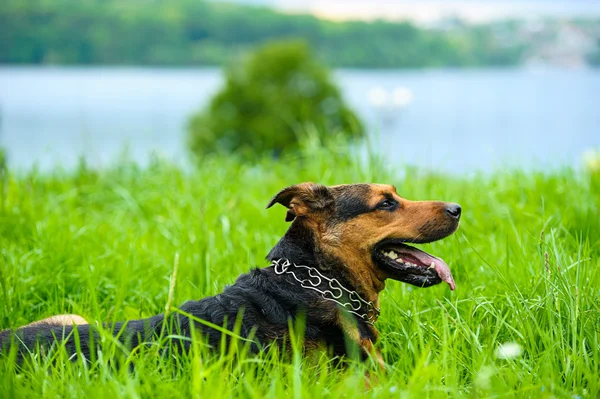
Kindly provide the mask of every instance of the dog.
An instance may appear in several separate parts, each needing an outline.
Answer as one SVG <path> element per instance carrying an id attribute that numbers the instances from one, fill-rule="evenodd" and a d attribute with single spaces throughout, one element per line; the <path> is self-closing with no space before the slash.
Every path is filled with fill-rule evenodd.
<path id="1" fill-rule="evenodd" d="M 179 312 L 104 326 L 130 348 L 160 339 L 166 324 L 177 329 L 176 340 L 181 348 L 188 349 L 190 340 L 177 337 L 191 337 L 197 331 L 211 347 L 218 348 L 232 337 L 222 337 L 222 327 L 232 331 L 237 326 L 240 335 L 251 340 L 250 350 L 257 352 L 272 344 L 285 342 L 289 338 L 290 324 L 302 315 L 304 322 L 304 351 L 325 345 L 337 359 L 348 355 L 349 342 L 353 342 L 363 360 L 371 358 L 383 367 L 382 355 L 373 347 L 379 336 L 375 324 L 380 313 L 379 296 L 389 278 L 421 287 L 429 287 L 445 281 L 453 291 L 456 286 L 448 266 L 443 260 L 406 244 L 432 242 L 449 236 L 458 228 L 461 212 L 459 204 L 434 201 L 410 201 L 399 196 L 394 186 L 378 184 L 355 184 L 328 186 L 312 183 L 303 183 L 284 188 L 271 199 L 266 208 L 279 203 L 287 208 L 286 221 L 291 223 L 286 233 L 268 254 L 269 267 L 255 269 L 238 277 L 234 284 L 225 288 L 221 294 L 182 304 Z M 78 353 L 89 360 L 95 342 L 99 342 L 97 328 L 76 315 L 60 315 L 16 329 L 0 332 L 0 350 L 6 353 L 14 345 L 21 356 L 37 346 L 48 347 L 60 341 L 71 356 Z"/>

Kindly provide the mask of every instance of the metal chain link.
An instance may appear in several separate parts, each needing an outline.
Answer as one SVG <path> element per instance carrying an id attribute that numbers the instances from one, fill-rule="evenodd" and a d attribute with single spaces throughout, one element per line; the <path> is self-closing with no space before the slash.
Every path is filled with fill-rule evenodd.
<path id="1" fill-rule="evenodd" d="M 320 293 L 323 298 L 334 302 L 340 305 L 347 311 L 359 317 L 369 324 L 374 325 L 380 313 L 380 309 L 375 306 L 371 301 L 367 301 L 360 296 L 356 291 L 350 290 L 343 286 L 337 279 L 324 276 L 318 269 L 303 265 L 297 265 L 284 258 L 271 261 L 276 274 L 281 275 L 285 273 L 292 275 L 295 280 L 300 283 L 301 287 L 313 290 Z M 294 269 L 306 269 L 309 278 L 302 279 L 295 274 Z M 324 279 L 327 282 L 330 290 L 322 290 L 318 288 L 323 282 Z M 341 302 L 342 295 L 346 292 L 350 302 Z M 359 312 L 364 304 L 367 308 L 367 312 Z"/>

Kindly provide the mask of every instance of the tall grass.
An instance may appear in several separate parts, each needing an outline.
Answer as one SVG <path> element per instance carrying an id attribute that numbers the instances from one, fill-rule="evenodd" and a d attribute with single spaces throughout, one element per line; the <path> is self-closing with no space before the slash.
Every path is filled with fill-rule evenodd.
<path id="1" fill-rule="evenodd" d="M 173 304 L 214 294 L 254 266 L 266 266 L 265 255 L 286 230 L 283 209 L 264 209 L 271 196 L 286 185 L 304 181 L 327 183 L 380 182 L 395 184 L 400 194 L 410 199 L 439 199 L 461 203 L 464 211 L 460 230 L 448 239 L 422 247 L 446 260 L 453 270 L 458 289 L 451 293 L 445 284 L 422 290 L 390 280 L 381 298 L 380 343 L 388 369 L 369 392 L 364 391 L 364 365 L 351 361 L 347 368 L 334 367 L 325 354 L 281 356 L 272 351 L 253 357 L 238 351 L 212 353 L 196 341 L 190 354 L 164 358 L 156 345 L 129 351 L 104 336 L 102 356 L 90 363 L 64 361 L 60 351 L 38 358 L 19 371 L 11 360 L 0 359 L 0 397 L 170 397 L 330 397 L 598 397 L 600 385 L 600 177 L 565 169 L 549 174 L 514 172 L 458 177 L 422 173 L 413 169 L 395 169 L 376 159 L 360 162 L 348 158 L 344 150 L 311 149 L 295 157 L 244 163 L 230 156 L 205 159 L 196 170 L 184 171 L 159 160 L 144 169 L 125 163 L 96 172 L 82 167 L 72 172 L 9 174 L 2 181 L 0 212 L 0 328 L 15 327 L 56 313 L 75 312 L 93 321 L 116 321 L 150 316 L 164 311 L 176 255 L 179 264 Z M 504 358 L 497 350 L 504 343 L 517 343 L 523 352 Z M 134 362 L 135 368 L 119 367 L 114 357 Z"/>

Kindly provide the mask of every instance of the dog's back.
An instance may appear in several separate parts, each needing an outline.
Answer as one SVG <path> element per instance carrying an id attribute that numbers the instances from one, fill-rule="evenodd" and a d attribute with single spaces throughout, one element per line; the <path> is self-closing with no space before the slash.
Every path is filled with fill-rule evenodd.
<path id="1" fill-rule="evenodd" d="M 324 331 L 334 328 L 324 316 L 322 309 L 315 309 L 311 304 L 318 300 L 318 295 L 311 291 L 293 289 L 295 285 L 291 276 L 280 276 L 274 273 L 273 268 L 254 270 L 239 277 L 234 285 L 226 287 L 222 293 L 195 301 L 188 301 L 179 307 L 180 312 L 171 313 L 166 320 L 162 314 L 150 318 L 104 325 L 103 330 L 109 333 L 130 348 L 145 342 L 157 341 L 161 336 L 170 336 L 169 341 L 177 340 L 180 347 L 188 348 L 192 334 L 191 329 L 195 329 L 208 345 L 217 349 L 222 343 L 229 344 L 232 335 L 227 333 L 224 341 L 222 337 L 223 328 L 229 331 L 237 330 L 236 335 L 246 339 L 251 337 L 250 348 L 253 353 L 285 334 L 289 327 L 289 319 L 294 319 L 301 309 L 306 310 L 307 325 L 306 338 L 317 340 L 322 336 Z M 0 331 L 0 352 L 8 353 L 15 345 L 20 357 L 29 352 L 34 352 L 37 347 L 48 349 L 57 343 L 63 344 L 69 356 L 78 352 L 83 356 L 89 359 L 92 347 L 100 342 L 101 334 L 97 326 L 88 324 L 78 325 L 71 324 L 57 325 L 55 320 L 48 319 L 13 330 Z"/>

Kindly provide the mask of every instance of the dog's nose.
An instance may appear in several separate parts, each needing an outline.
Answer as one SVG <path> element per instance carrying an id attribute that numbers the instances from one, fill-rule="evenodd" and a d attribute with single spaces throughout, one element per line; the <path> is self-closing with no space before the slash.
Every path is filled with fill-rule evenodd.
<path id="1" fill-rule="evenodd" d="M 446 211 L 448 215 L 455 219 L 459 219 L 461 214 L 461 210 L 462 210 L 460 205 L 455 203 L 450 203 L 446 205 Z"/>

